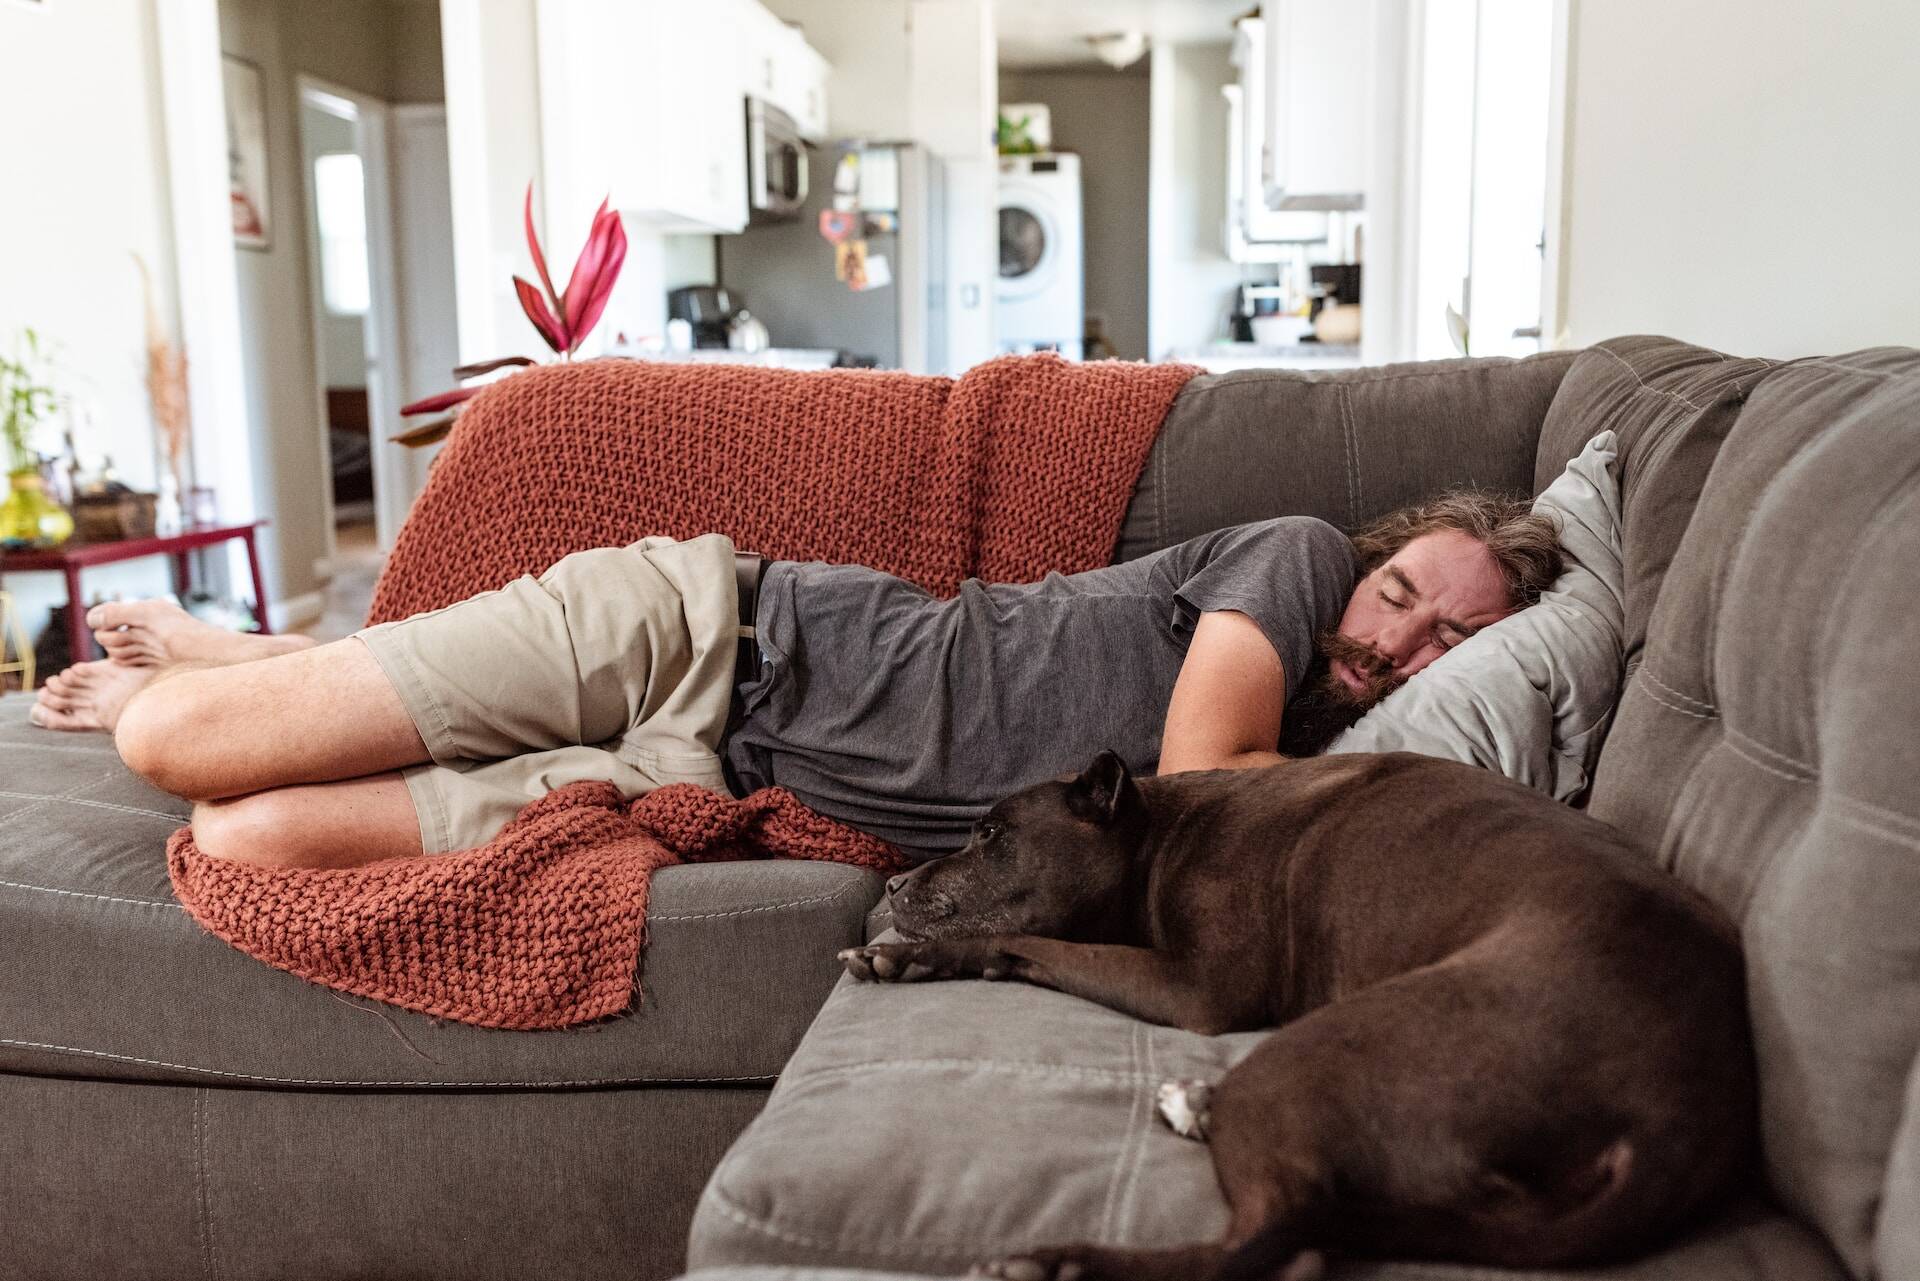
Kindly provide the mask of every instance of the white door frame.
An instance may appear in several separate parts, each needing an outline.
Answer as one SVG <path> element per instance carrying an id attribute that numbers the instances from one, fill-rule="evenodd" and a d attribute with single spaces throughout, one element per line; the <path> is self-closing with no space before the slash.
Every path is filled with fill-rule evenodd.
<path id="1" fill-rule="evenodd" d="M 363 165 L 368 245 L 369 305 L 363 326 L 377 543 L 382 550 L 390 549 L 412 496 L 406 482 L 406 460 L 388 437 L 398 428 L 405 357 L 400 341 L 388 148 L 389 103 L 305 73 L 296 74 L 297 97 L 303 108 L 310 93 L 330 96 L 351 104 L 357 115 L 356 139 Z M 331 476 L 331 455 L 325 402 L 322 329 L 327 318 L 322 292 L 318 226 L 311 215 L 308 219 L 309 293 L 314 335 L 316 421 L 324 476 Z M 323 487 L 324 537 L 330 573 L 337 550 L 334 503 L 330 483 Z M 313 208 L 309 160 L 302 151 L 302 170 L 309 215 Z"/>
<path id="2" fill-rule="evenodd" d="M 1553 0 L 1552 33 L 1544 220 L 1544 253 L 1542 267 L 1541 350 L 1558 350 L 1573 343 L 1565 323 L 1571 203 L 1576 48 L 1574 35 L 1578 17 L 1578 0 Z"/>
<path id="3" fill-rule="evenodd" d="M 256 428 L 249 418 L 242 348 L 236 249 L 233 240 L 218 0 L 169 0 L 155 6 L 173 239 L 175 284 L 183 347 L 190 355 L 189 403 L 193 424 L 192 456 L 195 482 L 216 488 L 222 521 L 232 524 L 254 520 L 264 505 L 255 483 Z M 245 552 L 236 541 L 228 544 L 228 575 L 232 583 L 248 582 Z M 262 541 L 263 573 L 271 580 L 280 576 L 270 554 L 278 543 L 270 528 Z"/>

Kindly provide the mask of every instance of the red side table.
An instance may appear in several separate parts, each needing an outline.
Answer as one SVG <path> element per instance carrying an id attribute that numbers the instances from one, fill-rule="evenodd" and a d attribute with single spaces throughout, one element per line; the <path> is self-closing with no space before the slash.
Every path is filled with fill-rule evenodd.
<path id="1" fill-rule="evenodd" d="M 66 544 L 55 548 L 0 552 L 0 574 L 36 571 L 64 573 L 68 592 L 71 661 L 78 662 L 93 657 L 96 648 L 85 620 L 86 609 L 81 588 L 81 571 L 88 567 L 162 554 L 172 556 L 175 589 L 184 601 L 190 584 L 191 570 L 189 551 L 237 539 L 244 541 L 250 567 L 259 633 L 268 633 L 267 600 L 256 545 L 256 530 L 270 522 L 263 520 L 243 524 L 189 528 L 177 534 L 136 539 Z"/>

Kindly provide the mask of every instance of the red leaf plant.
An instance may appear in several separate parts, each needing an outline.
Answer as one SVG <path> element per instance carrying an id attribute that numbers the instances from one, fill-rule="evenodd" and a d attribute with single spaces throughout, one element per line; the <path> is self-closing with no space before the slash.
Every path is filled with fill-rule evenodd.
<path id="1" fill-rule="evenodd" d="M 528 183 L 523 212 L 526 237 L 539 285 L 515 275 L 513 282 L 524 312 L 545 343 L 564 360 L 570 359 L 600 319 L 624 262 L 628 242 L 619 215 L 604 199 L 594 216 L 589 233 L 564 290 L 556 293 L 533 219 L 533 184 Z M 431 396 L 401 407 L 402 416 L 452 411 L 444 417 L 393 436 L 393 441 L 412 446 L 423 446 L 445 438 L 457 419 L 460 405 L 480 391 L 483 385 L 469 385 Z M 531 365 L 537 362 L 526 356 L 510 356 L 455 368 L 455 378 L 466 379 L 511 366 Z"/>

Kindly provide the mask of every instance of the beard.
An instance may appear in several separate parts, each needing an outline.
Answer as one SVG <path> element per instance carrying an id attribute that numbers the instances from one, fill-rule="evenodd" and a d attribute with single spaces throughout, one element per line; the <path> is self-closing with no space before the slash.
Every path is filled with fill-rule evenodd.
<path id="1" fill-rule="evenodd" d="M 1391 668 L 1371 648 L 1331 630 L 1316 637 L 1315 655 L 1295 695 L 1285 709 L 1278 751 L 1291 757 L 1316 756 L 1403 682 L 1392 675 Z M 1331 669 L 1333 661 L 1344 661 L 1366 684 L 1357 691 Z"/>

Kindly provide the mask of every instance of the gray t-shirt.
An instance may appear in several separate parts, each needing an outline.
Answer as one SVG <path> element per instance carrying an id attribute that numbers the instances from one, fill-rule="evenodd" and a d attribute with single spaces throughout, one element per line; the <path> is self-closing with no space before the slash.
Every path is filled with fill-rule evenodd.
<path id="1" fill-rule="evenodd" d="M 1197 619 L 1204 612 L 1234 610 L 1254 618 L 1281 658 L 1291 699 L 1311 659 L 1315 635 L 1337 625 L 1357 577 L 1352 545 L 1337 529 L 1315 518 L 1288 517 L 1219 530 L 1131 562 L 1028 584 L 998 586 L 968 579 L 954 599 L 939 600 L 908 581 L 861 566 L 776 561 L 764 571 L 756 623 L 765 660 L 758 678 L 742 687 L 745 715 L 726 745 L 727 760 L 743 790 L 780 784 L 818 811 L 929 857 L 964 845 L 970 827 L 997 799 L 1036 782 L 1082 769 L 1101 748 L 1112 748 L 1139 774 L 1154 772 L 1169 700 Z"/>

